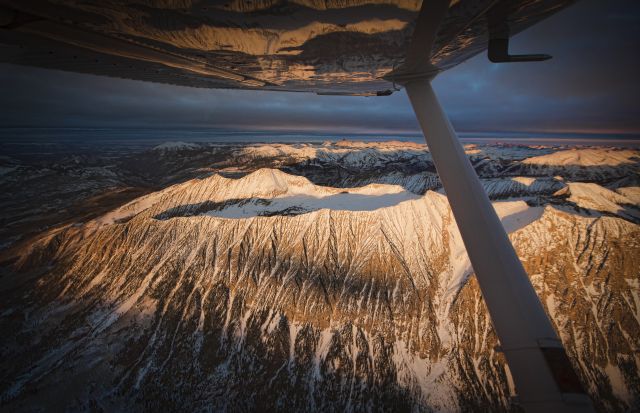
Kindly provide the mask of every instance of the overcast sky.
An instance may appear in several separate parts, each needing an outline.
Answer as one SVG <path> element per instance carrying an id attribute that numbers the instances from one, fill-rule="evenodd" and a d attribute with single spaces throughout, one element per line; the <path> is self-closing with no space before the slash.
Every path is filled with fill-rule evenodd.
<path id="1" fill-rule="evenodd" d="M 435 88 L 457 130 L 469 132 L 520 131 L 627 133 L 640 134 L 640 2 L 636 0 L 582 0 L 515 37 L 511 45 L 511 53 L 549 53 L 555 58 L 542 63 L 492 64 L 482 54 L 439 76 L 435 81 Z M 5 65 L 0 65 L 0 126 L 75 127 L 209 127 L 254 130 L 277 129 L 342 133 L 394 133 L 419 131 L 404 90 L 384 98 L 319 96 L 312 94 L 196 89 Z"/>

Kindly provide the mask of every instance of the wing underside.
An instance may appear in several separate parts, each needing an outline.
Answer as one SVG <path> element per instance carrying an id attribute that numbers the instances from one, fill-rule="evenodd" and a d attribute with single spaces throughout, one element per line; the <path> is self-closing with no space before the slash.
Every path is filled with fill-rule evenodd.
<path id="1" fill-rule="evenodd" d="M 401 87 L 394 82 L 393 74 L 405 67 L 411 45 L 422 2 L 410 0 L 385 1 L 381 0 L 298 0 L 290 1 L 266 0 L 249 2 L 237 0 L 223 2 L 208 0 L 106 0 L 98 2 L 77 0 L 0 0 L 0 62 L 201 88 L 233 88 L 315 92 L 321 94 L 356 95 L 388 95 Z M 428 60 L 440 71 L 446 70 L 486 49 L 490 33 L 490 16 L 498 11 L 508 25 L 510 36 L 521 31 L 568 5 L 572 1 L 536 0 L 453 0 L 439 29 Z"/>

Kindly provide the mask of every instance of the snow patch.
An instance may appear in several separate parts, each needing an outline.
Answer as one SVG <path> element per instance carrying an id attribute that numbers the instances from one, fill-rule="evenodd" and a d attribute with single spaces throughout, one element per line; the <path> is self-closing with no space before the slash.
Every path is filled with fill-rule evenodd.
<path id="1" fill-rule="evenodd" d="M 617 166 L 625 164 L 636 164 L 640 162 L 640 152 L 633 150 L 619 150 L 612 148 L 574 148 L 545 155 L 528 158 L 522 161 L 522 164 L 556 166 Z"/>
<path id="2" fill-rule="evenodd" d="M 175 141 L 171 142 L 166 142 L 156 146 L 151 150 L 158 151 L 170 151 L 191 150 L 200 148 L 200 145 L 194 143 L 190 143 L 179 141 Z"/>
<path id="3" fill-rule="evenodd" d="M 393 361 L 396 368 L 398 384 L 409 387 L 417 386 L 420 390 L 423 398 L 428 401 L 430 406 L 436 411 L 450 411 L 458 409 L 452 407 L 457 405 L 457 400 L 450 386 L 441 383 L 445 378 L 447 367 L 445 359 L 435 362 L 428 359 L 423 359 L 411 352 L 404 341 L 395 341 L 394 346 Z"/>
<path id="4" fill-rule="evenodd" d="M 576 183 L 568 183 L 569 201 L 574 203 L 581 208 L 598 211 L 613 213 L 628 218 L 640 219 L 640 212 L 624 206 L 634 204 L 632 200 L 621 194 L 610 190 L 593 183 Z"/>
<path id="5" fill-rule="evenodd" d="M 326 328 L 328 329 L 323 329 L 320 333 L 318 341 L 316 348 L 314 359 L 315 376 L 318 380 L 322 378 L 320 369 L 321 363 L 325 360 L 328 353 L 330 349 L 334 333 L 331 328 Z"/>
<path id="6" fill-rule="evenodd" d="M 129 219 L 158 203 L 165 194 L 164 190 L 140 197 L 98 218 L 91 222 L 89 226 L 95 226 L 99 227 L 114 224 Z"/>

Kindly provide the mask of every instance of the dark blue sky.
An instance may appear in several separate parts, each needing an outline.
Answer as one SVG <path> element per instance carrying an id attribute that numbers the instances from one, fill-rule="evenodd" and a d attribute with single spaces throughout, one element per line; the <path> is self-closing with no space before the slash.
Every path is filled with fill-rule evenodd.
<path id="1" fill-rule="evenodd" d="M 640 2 L 633 0 L 583 0 L 513 38 L 511 49 L 512 53 L 549 53 L 555 57 L 548 62 L 492 65 L 483 53 L 435 79 L 435 87 L 457 130 L 470 132 L 517 131 L 627 133 L 640 134 Z M 419 131 L 404 90 L 386 97 L 373 98 L 320 96 L 309 94 L 195 89 L 4 65 L 0 65 L 0 126 L 75 127 L 206 127 L 255 130 L 276 129 L 341 133 L 394 133 Z"/>

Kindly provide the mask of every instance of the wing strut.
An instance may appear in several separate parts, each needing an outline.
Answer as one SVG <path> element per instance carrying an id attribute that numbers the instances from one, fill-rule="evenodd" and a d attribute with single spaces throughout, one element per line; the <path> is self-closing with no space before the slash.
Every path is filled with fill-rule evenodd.
<path id="1" fill-rule="evenodd" d="M 498 338 L 516 387 L 517 401 L 527 412 L 592 412 L 593 408 L 539 299 L 488 197 L 481 184 L 431 86 L 431 80 L 438 73 L 421 70 L 422 73 L 407 74 L 405 78 L 395 80 L 404 85 L 424 135 L 460 231 Z M 423 21 L 419 20 L 413 41 L 421 45 L 427 59 L 439 24 L 446 15 L 449 0 L 425 0 L 420 17 L 433 13 L 428 20 L 430 27 L 418 29 Z M 438 21 L 436 28 L 430 25 Z"/>

